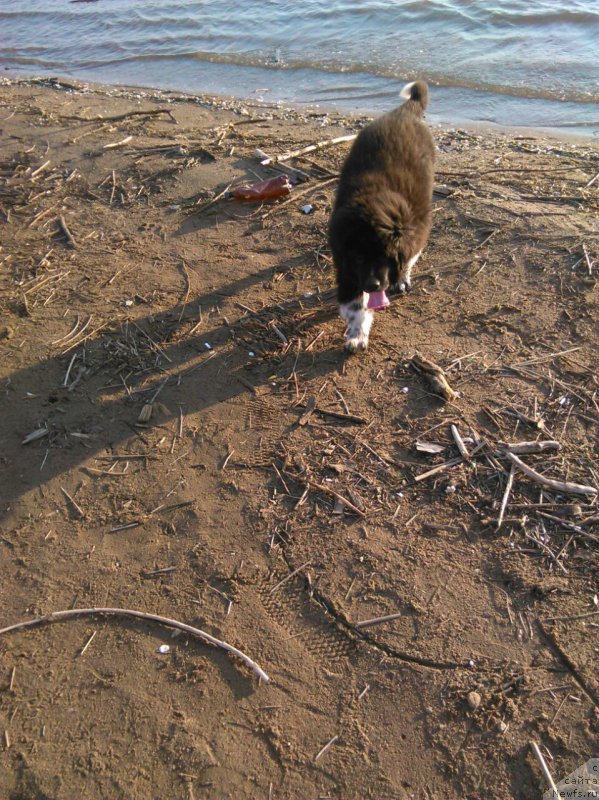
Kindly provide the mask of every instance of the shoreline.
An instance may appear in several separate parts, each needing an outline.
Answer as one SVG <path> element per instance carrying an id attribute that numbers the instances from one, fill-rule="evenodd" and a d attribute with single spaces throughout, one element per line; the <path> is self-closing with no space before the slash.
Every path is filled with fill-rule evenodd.
<path id="1" fill-rule="evenodd" d="M 361 120 L 369 120 L 394 107 L 374 112 L 344 109 L 334 104 L 308 102 L 304 103 L 277 101 L 268 102 L 249 97 L 209 92 L 197 93 L 172 89 L 158 88 L 153 86 L 122 83 L 108 83 L 54 75 L 35 75 L 23 76 L 7 70 L 0 78 L 0 85 L 30 86 L 35 85 L 52 87 L 84 93 L 88 91 L 115 97 L 116 91 L 125 96 L 156 101 L 170 101 L 177 100 L 224 110 L 247 108 L 269 110 L 275 113 L 294 113 L 302 120 L 318 117 L 329 117 L 334 123 L 350 125 Z M 584 146 L 594 145 L 599 148 L 599 121 L 595 133 L 586 125 L 562 127 L 509 126 L 487 121 L 456 118 L 452 120 L 438 120 L 432 101 L 427 118 L 432 129 L 441 131 L 464 130 L 480 135 L 499 135 L 511 137 L 523 137 Z M 397 105 L 401 102 L 398 92 Z"/>

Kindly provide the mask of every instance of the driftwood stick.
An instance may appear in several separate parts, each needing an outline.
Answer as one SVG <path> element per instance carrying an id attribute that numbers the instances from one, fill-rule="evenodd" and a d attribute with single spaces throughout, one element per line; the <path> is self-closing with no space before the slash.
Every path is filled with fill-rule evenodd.
<path id="1" fill-rule="evenodd" d="M 436 393 L 440 394 L 443 398 L 449 401 L 456 399 L 458 396 L 449 384 L 444 373 L 443 369 L 433 362 L 416 353 L 411 359 L 412 363 L 416 369 L 426 374 Z"/>
<path id="2" fill-rule="evenodd" d="M 558 441 L 548 440 L 543 441 L 512 443 L 500 443 L 499 446 L 501 449 L 514 454 L 520 454 L 539 453 L 552 450 L 559 450 L 561 446 Z"/>
<path id="3" fill-rule="evenodd" d="M 321 141 L 295 151 L 291 151 L 272 157 L 263 158 L 260 163 L 265 166 L 286 161 L 311 152 L 341 143 L 353 141 L 356 137 L 356 134 L 352 134 Z"/>
<path id="4" fill-rule="evenodd" d="M 127 609 L 117 608 L 81 608 L 52 612 L 44 616 L 11 625 L 0 629 L 0 635 L 13 631 L 71 618 L 97 615 L 134 617 L 145 620 L 156 622 L 165 626 L 182 630 L 196 637 L 204 640 L 237 656 L 257 674 L 262 680 L 269 684 L 271 679 L 255 662 L 244 653 L 233 646 L 199 629 L 176 620 L 154 614 Z"/>
<path id="5" fill-rule="evenodd" d="M 514 465 L 530 478 L 554 490 L 559 492 L 588 495 L 593 495 L 597 493 L 597 489 L 594 487 L 582 485 L 574 483 L 560 481 L 548 478 L 542 475 L 527 465 L 517 456 L 509 451 L 502 454 Z"/>

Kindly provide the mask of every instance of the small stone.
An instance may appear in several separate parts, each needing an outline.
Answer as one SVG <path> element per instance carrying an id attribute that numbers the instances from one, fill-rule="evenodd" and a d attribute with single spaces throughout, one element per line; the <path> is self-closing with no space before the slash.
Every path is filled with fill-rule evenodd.
<path id="1" fill-rule="evenodd" d="M 165 654 L 169 653 L 171 648 L 168 644 L 162 644 L 157 648 L 157 652 L 161 654 Z"/>
<path id="2" fill-rule="evenodd" d="M 469 706 L 472 710 L 475 710 L 481 705 L 482 699 L 481 695 L 477 691 L 472 691 L 468 693 L 466 698 Z"/>
<path id="3" fill-rule="evenodd" d="M 502 720 L 502 721 L 499 722 L 497 726 L 497 730 L 501 733 L 505 733 L 506 732 L 508 728 L 508 724 Z"/>

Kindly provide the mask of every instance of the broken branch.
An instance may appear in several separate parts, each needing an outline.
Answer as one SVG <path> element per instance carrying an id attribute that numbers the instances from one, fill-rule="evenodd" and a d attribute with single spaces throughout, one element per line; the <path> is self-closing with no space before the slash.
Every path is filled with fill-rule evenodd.
<path id="1" fill-rule="evenodd" d="M 199 629 L 173 619 L 149 613 L 134 610 L 118 608 L 79 608 L 52 612 L 44 616 L 14 624 L 0 629 L 0 635 L 17 630 L 28 628 L 47 623 L 51 623 L 65 619 L 96 615 L 133 617 L 145 620 L 156 622 L 165 626 L 182 630 L 196 637 L 204 640 L 237 656 L 257 674 L 262 680 L 269 684 L 271 679 L 255 662 L 244 653 L 233 646 Z"/>
<path id="2" fill-rule="evenodd" d="M 594 487 L 556 480 L 545 477 L 527 465 L 513 453 L 505 451 L 502 455 L 525 474 L 532 479 L 554 490 L 559 492 L 589 495 L 593 495 L 597 493 L 597 489 Z"/>

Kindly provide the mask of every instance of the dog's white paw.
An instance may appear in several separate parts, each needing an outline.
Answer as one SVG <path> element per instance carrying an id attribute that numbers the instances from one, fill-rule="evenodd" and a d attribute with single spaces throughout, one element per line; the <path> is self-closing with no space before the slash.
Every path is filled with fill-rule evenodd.
<path id="1" fill-rule="evenodd" d="M 411 288 L 411 279 L 407 278 L 399 282 L 398 287 L 398 291 L 402 294 L 407 293 Z"/>
<path id="2" fill-rule="evenodd" d="M 354 354 L 358 352 L 362 352 L 366 350 L 368 346 L 368 337 L 359 337 L 347 338 L 345 342 L 345 348 L 346 352 L 350 354 Z"/>

